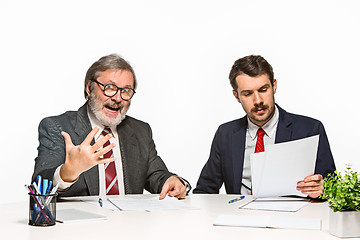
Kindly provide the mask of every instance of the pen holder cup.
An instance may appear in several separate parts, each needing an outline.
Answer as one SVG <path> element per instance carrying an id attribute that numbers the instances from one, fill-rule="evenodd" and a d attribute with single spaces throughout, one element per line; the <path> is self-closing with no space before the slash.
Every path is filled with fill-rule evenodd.
<path id="1" fill-rule="evenodd" d="M 40 194 L 35 194 L 29 193 L 29 225 L 36 226 L 50 226 L 55 225 L 56 215 L 56 199 L 57 193 L 53 194 L 48 194 L 44 195 Z"/>

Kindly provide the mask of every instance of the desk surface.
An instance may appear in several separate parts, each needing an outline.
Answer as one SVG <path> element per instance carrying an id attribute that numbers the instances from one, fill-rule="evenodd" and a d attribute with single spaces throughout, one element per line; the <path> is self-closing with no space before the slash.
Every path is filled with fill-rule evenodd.
<path id="1" fill-rule="evenodd" d="M 0 205 L 1 214 L 0 221 L 0 239 L 78 239 L 82 237 L 89 239 L 99 239 L 113 236 L 117 239 L 204 239 L 208 240 L 215 239 L 287 239 L 295 240 L 322 239 L 340 239 L 328 233 L 328 209 L 325 203 L 313 203 L 294 213 L 238 209 L 239 203 L 228 204 L 229 199 L 234 199 L 235 195 L 212 195 L 190 194 L 184 201 L 200 209 L 196 210 L 181 210 L 148 212 L 142 211 L 111 211 L 86 202 L 75 201 L 57 202 L 57 209 L 76 208 L 94 212 L 107 216 L 108 220 L 102 220 L 64 224 L 58 223 L 54 226 L 48 227 L 36 227 L 28 225 L 28 203 L 24 202 Z M 233 227 L 213 226 L 213 222 L 220 214 L 247 215 L 275 215 L 305 218 L 322 218 L 322 230 L 303 230 Z M 152 195 L 130 195 L 134 198 L 145 198 L 152 197 Z M 251 197 L 247 195 L 244 201 L 249 201 Z"/>

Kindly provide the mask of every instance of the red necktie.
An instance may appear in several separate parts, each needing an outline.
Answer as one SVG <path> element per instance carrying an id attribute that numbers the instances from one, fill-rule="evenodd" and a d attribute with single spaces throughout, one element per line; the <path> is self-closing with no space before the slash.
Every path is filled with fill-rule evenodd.
<path id="1" fill-rule="evenodd" d="M 265 133 L 265 131 L 261 128 L 259 128 L 257 132 L 258 137 L 257 140 L 256 146 L 255 149 L 255 153 L 262 152 L 264 152 L 264 144 L 263 137 Z"/>
<path id="2" fill-rule="evenodd" d="M 106 194 L 109 195 L 119 195 L 118 181 L 116 171 L 115 162 L 105 163 L 105 168 L 106 188 Z M 110 151 L 105 154 L 104 153 L 104 158 L 109 158 L 114 156 L 113 154 L 113 150 L 111 149 Z M 102 133 L 102 135 L 106 136 L 106 135 L 111 133 L 111 132 L 110 128 L 105 128 Z M 103 146 L 104 148 L 109 145 L 110 145 L 110 141 L 108 140 Z"/>
<path id="3" fill-rule="evenodd" d="M 255 149 L 255 153 L 262 152 L 264 152 L 264 144 L 263 137 L 265 133 L 265 131 L 261 128 L 259 128 L 257 132 L 257 140 Z M 251 187 L 251 196 L 252 194 L 252 185 Z"/>

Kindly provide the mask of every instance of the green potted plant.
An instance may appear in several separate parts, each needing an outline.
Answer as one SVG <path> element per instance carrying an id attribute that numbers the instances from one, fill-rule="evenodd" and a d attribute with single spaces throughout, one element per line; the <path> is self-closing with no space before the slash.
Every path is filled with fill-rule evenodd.
<path id="1" fill-rule="evenodd" d="M 348 164 L 344 175 L 336 171 L 332 174 L 329 174 L 327 178 L 324 179 L 323 188 L 323 192 L 319 197 L 327 200 L 330 208 L 329 227 L 329 232 L 338 237 L 360 237 L 360 177 L 358 173 L 351 170 L 351 166 Z"/>

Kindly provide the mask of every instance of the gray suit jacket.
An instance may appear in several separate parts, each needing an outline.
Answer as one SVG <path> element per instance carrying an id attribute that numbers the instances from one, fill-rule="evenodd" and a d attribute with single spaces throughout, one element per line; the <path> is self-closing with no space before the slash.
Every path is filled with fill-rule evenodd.
<path id="1" fill-rule="evenodd" d="M 170 173 L 162 160 L 157 154 L 154 143 L 150 126 L 146 123 L 127 116 L 117 127 L 119 139 L 123 168 L 125 191 L 126 194 L 142 194 L 144 189 L 152 193 L 159 193 L 166 179 L 174 174 Z M 73 144 L 80 145 L 92 129 L 87 113 L 87 104 L 85 104 L 77 111 L 69 111 L 59 116 L 47 117 L 40 122 L 39 129 L 39 140 L 38 155 L 35 161 L 35 166 L 32 180 L 34 181 L 37 175 L 41 175 L 44 178 L 51 180 L 57 167 L 65 162 L 65 141 L 60 131 L 64 131 L 70 134 Z M 59 194 L 59 196 L 74 196 L 99 195 L 99 179 L 98 166 L 96 166 L 81 174 L 78 180 L 66 191 Z"/>

